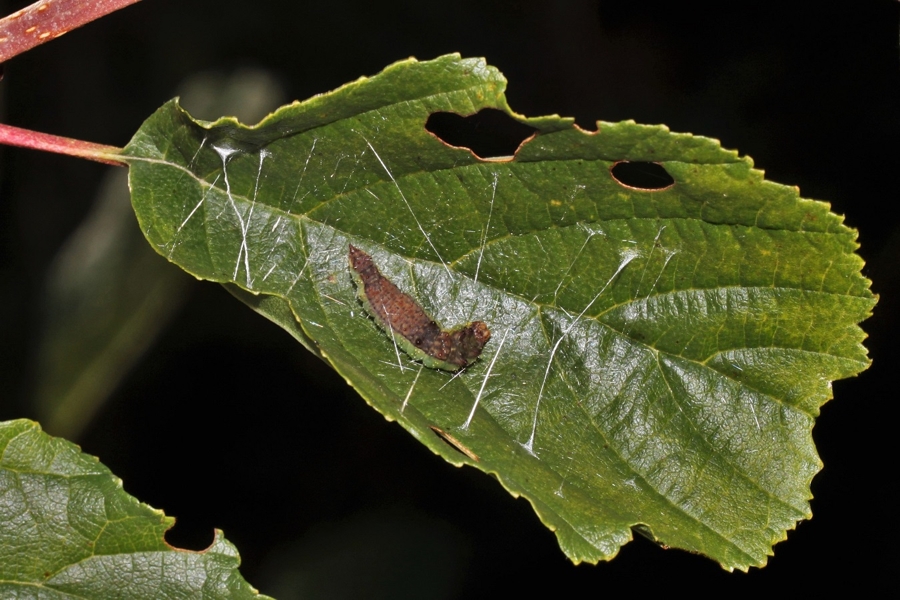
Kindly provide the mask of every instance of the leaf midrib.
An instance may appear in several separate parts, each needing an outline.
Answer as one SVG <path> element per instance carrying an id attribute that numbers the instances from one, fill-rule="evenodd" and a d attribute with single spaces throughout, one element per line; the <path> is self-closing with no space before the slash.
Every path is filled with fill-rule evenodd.
<path id="1" fill-rule="evenodd" d="M 333 226 L 312 218 L 309 213 L 320 208 L 324 203 L 304 213 L 292 213 L 276 206 L 213 186 L 186 168 L 176 163 L 160 159 L 132 158 L 134 160 L 158 164 L 175 168 L 190 176 L 202 186 L 215 189 L 235 201 L 251 208 L 258 202 L 283 218 L 299 221 L 303 220 L 340 231 Z M 746 286 L 733 285 L 705 288 L 687 288 L 643 296 L 640 300 L 707 290 L 748 289 L 797 291 L 863 300 L 863 296 L 808 290 L 801 287 L 773 286 Z M 627 303 L 617 303 L 605 308 L 602 312 L 583 316 L 649 350 L 690 361 L 702 367 L 713 355 L 701 361 L 667 351 L 660 350 L 642 341 L 638 340 L 600 320 L 602 316 L 610 311 L 627 305 Z M 541 310 L 550 308 L 571 314 L 572 310 L 558 305 L 538 302 L 511 291 L 499 288 L 487 283 L 482 284 L 502 294 L 516 298 Z M 796 406 L 790 405 L 768 393 L 759 391 L 736 379 L 731 375 L 711 368 L 718 375 L 723 376 L 741 386 L 747 387 L 792 410 L 796 410 L 809 417 L 816 416 Z M 832 232 L 818 232 L 803 230 L 769 229 L 773 231 L 787 231 L 803 235 L 815 235 L 832 236 L 840 234 Z M 485 241 L 484 247 L 514 237 L 514 234 L 507 234 Z M 745 349 L 770 348 L 770 346 L 736 346 L 725 349 L 717 349 L 717 353 L 730 350 Z M 809 352 L 831 357 L 840 360 L 853 360 L 840 355 L 806 350 Z M 680 220 L 707 222 L 695 217 L 683 217 L 679 218 L 666 218 L 666 220 Z M 457 263 L 464 257 L 481 248 L 479 247 L 448 263 L 448 268 Z M 251 292 L 256 291 L 242 286 L 238 281 L 227 280 Z M 435 263 L 430 260 L 406 257 L 410 260 Z M 790 350 L 805 350 L 800 348 L 783 347 Z M 277 294 L 273 294 L 289 301 L 291 300 Z M 465 277 L 465 273 L 454 271 Z M 632 299 L 628 302 L 633 302 L 639 299 Z"/>

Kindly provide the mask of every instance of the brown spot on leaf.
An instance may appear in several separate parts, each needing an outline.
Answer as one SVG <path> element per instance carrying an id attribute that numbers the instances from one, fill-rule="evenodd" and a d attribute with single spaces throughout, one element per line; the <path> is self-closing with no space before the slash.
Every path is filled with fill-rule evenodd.
<path id="1" fill-rule="evenodd" d="M 456 450 L 478 463 L 480 460 L 478 456 L 453 436 L 450 434 L 434 426 L 429 427 L 445 442 Z"/>

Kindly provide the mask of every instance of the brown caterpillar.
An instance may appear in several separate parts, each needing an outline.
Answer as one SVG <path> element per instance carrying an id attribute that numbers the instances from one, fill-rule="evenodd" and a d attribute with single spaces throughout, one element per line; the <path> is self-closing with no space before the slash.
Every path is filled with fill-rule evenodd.
<path id="1" fill-rule="evenodd" d="M 367 253 L 351 245 L 349 249 L 349 260 L 352 274 L 357 286 L 358 296 L 366 309 L 380 326 L 384 329 L 407 354 L 429 367 L 452 371 L 465 367 L 476 360 L 492 335 L 485 322 L 475 321 L 450 331 L 444 331 L 418 304 L 413 298 L 403 292 L 381 274 Z"/>

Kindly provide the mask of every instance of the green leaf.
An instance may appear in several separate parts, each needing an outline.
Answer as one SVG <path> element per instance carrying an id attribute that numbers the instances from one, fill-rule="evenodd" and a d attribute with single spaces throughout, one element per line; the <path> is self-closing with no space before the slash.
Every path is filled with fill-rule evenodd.
<path id="1" fill-rule="evenodd" d="M 452 55 L 427 62 L 403 61 L 333 92 L 284 107 L 253 128 L 227 118 L 210 124 L 194 121 L 173 100 L 149 117 L 128 146 L 133 204 L 148 241 L 163 255 L 197 277 L 228 284 L 254 308 L 292 329 L 295 337 L 329 362 L 375 408 L 453 464 L 468 464 L 495 475 L 512 494 L 525 496 L 574 562 L 612 558 L 635 529 L 667 545 L 704 553 L 728 569 L 764 565 L 773 545 L 809 513 L 809 482 L 821 466 L 810 435 L 815 416 L 831 394 L 829 381 L 857 374 L 869 364 L 858 325 L 875 304 L 857 254 L 856 233 L 823 203 L 799 198 L 797 190 L 765 181 L 750 162 L 712 140 L 633 123 L 599 123 L 598 133 L 584 132 L 562 117 L 523 118 L 510 112 L 503 94 L 505 79 L 481 60 Z M 400 351 L 360 306 L 347 262 L 350 243 L 371 255 L 380 272 L 423 307 L 446 330 L 481 319 L 493 334 L 477 362 L 457 374 L 425 367 Z M 466 149 L 447 146 L 424 128 L 429 115 L 440 110 L 469 115 L 483 108 L 500 108 L 538 132 L 507 160 L 480 160 Z M 671 187 L 651 192 L 620 184 L 609 171 L 617 161 L 657 161 L 676 181 Z"/>
<path id="2" fill-rule="evenodd" d="M 95 458 L 82 453 L 75 444 L 44 434 L 35 422 L 19 420 L 0 423 L 0 562 L 0 596 L 7 597 L 164 599 L 169 598 L 263 598 L 242 578 L 237 569 L 240 562 L 236 549 L 217 531 L 213 545 L 200 553 L 168 547 L 162 535 L 175 521 L 122 491 L 122 482 Z"/>

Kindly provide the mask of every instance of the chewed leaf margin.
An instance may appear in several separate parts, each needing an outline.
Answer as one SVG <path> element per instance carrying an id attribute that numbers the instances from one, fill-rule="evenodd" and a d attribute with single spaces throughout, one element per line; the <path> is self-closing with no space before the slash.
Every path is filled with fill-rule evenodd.
<path id="1" fill-rule="evenodd" d="M 0 544 L 5 558 L 0 562 L 0 595 L 31 596 L 37 588 L 45 593 L 89 597 L 122 597 L 123 590 L 130 598 L 203 597 L 267 600 L 244 580 L 238 571 L 240 559 L 235 547 L 217 530 L 212 544 L 205 550 L 197 552 L 174 548 L 165 543 L 164 534 L 176 521 L 124 492 L 121 482 L 97 458 L 84 454 L 71 442 L 45 434 L 38 424 L 24 419 L 0 423 Z"/>

